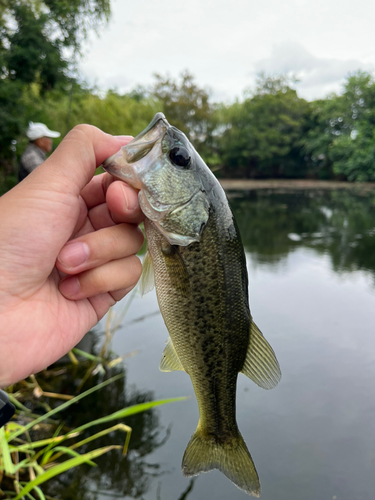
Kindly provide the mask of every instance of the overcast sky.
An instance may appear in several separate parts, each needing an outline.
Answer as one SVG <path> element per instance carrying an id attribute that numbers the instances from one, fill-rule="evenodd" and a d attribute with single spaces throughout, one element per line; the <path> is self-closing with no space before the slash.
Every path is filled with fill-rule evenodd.
<path id="1" fill-rule="evenodd" d="M 103 89 L 116 88 L 122 92 L 128 91 L 138 84 L 146 85 L 153 81 L 152 75 L 156 72 L 176 78 L 183 70 L 188 69 L 196 78 L 198 85 L 210 88 L 214 100 L 231 101 L 237 97 L 241 97 L 244 89 L 253 85 L 257 73 L 264 71 L 269 74 L 292 72 L 301 80 L 296 86 L 300 96 L 310 100 L 325 96 L 332 91 L 339 92 L 344 78 L 350 72 L 360 69 L 371 71 L 375 70 L 375 4 L 368 0 L 228 0 L 112 0 L 112 17 L 109 24 L 98 37 L 93 35 L 86 46 L 80 67 L 84 78 Z"/>

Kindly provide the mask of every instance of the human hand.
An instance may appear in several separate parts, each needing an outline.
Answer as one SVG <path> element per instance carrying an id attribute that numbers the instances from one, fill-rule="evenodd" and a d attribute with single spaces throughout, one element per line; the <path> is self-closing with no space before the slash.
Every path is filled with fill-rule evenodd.
<path id="1" fill-rule="evenodd" d="M 90 125 L 79 125 L 67 135 L 53 154 L 20 184 L 0 198 L 0 388 L 8 385 L 39 371 L 58 359 L 76 345 L 87 331 L 95 325 L 115 302 L 119 300 L 135 286 L 141 273 L 141 264 L 136 254 L 143 242 L 143 235 L 137 224 L 143 220 L 136 192 L 122 182 L 115 181 L 108 173 L 93 177 L 96 167 L 130 141 L 130 137 L 113 137 Z"/>

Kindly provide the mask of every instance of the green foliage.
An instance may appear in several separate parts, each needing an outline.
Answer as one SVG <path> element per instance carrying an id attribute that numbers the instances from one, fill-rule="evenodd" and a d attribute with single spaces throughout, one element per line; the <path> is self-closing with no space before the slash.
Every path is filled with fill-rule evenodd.
<path id="1" fill-rule="evenodd" d="M 291 89 L 285 79 L 264 77 L 259 79 L 256 91 L 242 102 L 237 101 L 231 106 L 222 109 L 222 122 L 225 129 L 220 141 L 220 157 L 226 168 L 225 172 L 231 176 L 250 177 L 302 177 L 305 172 L 300 154 L 303 134 L 305 130 L 310 111 L 309 104 L 304 100 L 299 98 L 295 90 Z"/>
<path id="2" fill-rule="evenodd" d="M 110 0 L 44 0 L 44 4 L 49 8 L 49 14 L 60 29 L 60 39 L 61 37 L 65 46 L 72 46 L 79 51 L 82 41 L 86 38 L 88 31 L 92 29 L 97 32 L 102 25 L 109 19 L 110 13 Z"/>
<path id="3" fill-rule="evenodd" d="M 30 119 L 35 121 L 34 110 L 40 106 L 40 100 L 52 90 L 59 89 L 67 94 L 67 89 L 71 84 L 81 44 L 91 29 L 97 30 L 108 19 L 110 12 L 110 0 L 3 0 L 0 5 L 0 166 L 3 173 L 9 173 L 10 160 L 12 156 L 11 141 L 17 139 L 25 130 Z M 36 99 L 35 108 L 28 114 L 26 103 L 30 91 L 29 86 L 34 86 L 30 94 Z"/>
<path id="4" fill-rule="evenodd" d="M 120 95 L 115 92 L 111 91 L 101 96 L 74 83 L 72 93 L 68 94 L 58 90 L 51 92 L 42 99 L 37 97 L 31 92 L 24 94 L 24 104 L 28 119 L 45 123 L 52 129 L 60 131 L 64 135 L 77 124 L 86 123 L 96 126 L 108 133 L 116 135 L 135 135 L 145 128 L 155 114 L 161 107 L 159 103 L 151 98 L 144 99 L 138 101 L 126 95 Z M 58 140 L 53 143 L 58 145 Z"/>
<path id="5" fill-rule="evenodd" d="M 311 127 L 306 143 L 306 151 L 310 153 L 313 161 L 322 169 L 326 171 L 330 170 L 335 174 L 351 181 L 375 181 L 375 81 L 373 76 L 368 73 L 360 71 L 348 77 L 342 96 L 338 96 L 334 94 L 325 100 L 317 101 L 314 105 L 315 126 Z"/>
<path id="6" fill-rule="evenodd" d="M 59 425 L 51 437 L 34 441 L 30 439 L 30 431 L 76 403 L 80 400 L 123 377 L 123 373 L 99 384 L 79 395 L 71 398 L 61 405 L 37 418 L 33 417 L 27 425 L 10 422 L 5 427 L 0 429 L 0 483 L 4 475 L 13 480 L 14 489 L 16 493 L 15 500 L 20 500 L 31 491 L 35 490 L 40 497 L 44 493 L 37 487 L 47 481 L 82 464 L 97 465 L 91 460 L 122 446 L 110 445 L 81 454 L 76 451 L 88 443 L 115 431 L 120 430 L 127 434 L 123 449 L 123 456 L 127 453 L 132 428 L 122 423 L 112 425 L 78 442 L 73 441 L 87 429 L 101 425 L 107 425 L 117 420 L 123 419 L 135 414 L 149 410 L 159 405 L 182 400 L 187 398 L 176 398 L 150 402 L 134 405 L 117 411 L 104 417 L 95 419 L 65 433 L 60 433 L 64 424 Z M 33 471 L 28 481 L 19 482 L 19 475 L 24 473 L 28 470 Z M 12 395 L 11 400 L 19 407 L 24 407 Z M 20 436 L 26 436 L 22 440 Z"/>
<path id="7" fill-rule="evenodd" d="M 55 476 L 71 474 L 73 468 L 86 464 L 92 467 L 99 465 L 98 477 L 104 475 L 108 482 L 108 468 L 112 471 L 116 463 L 122 483 L 128 484 L 129 491 L 135 491 L 128 469 L 129 463 L 135 461 L 125 457 L 130 443 L 140 456 L 149 452 L 164 442 L 157 443 L 157 419 L 152 410 L 157 406 L 187 399 L 183 397 L 152 401 L 152 392 L 141 393 L 133 390 L 125 390 L 126 371 L 122 363 L 125 356 L 115 358 L 110 346 L 113 336 L 121 324 L 134 297 L 134 292 L 128 299 L 124 310 L 117 316 L 111 309 L 107 316 L 104 340 L 100 352 L 93 343 L 90 352 L 74 349 L 78 359 L 71 353 L 69 364 L 60 359 L 61 364 L 38 374 L 38 381 L 34 375 L 8 389 L 10 401 L 16 406 L 16 416 L 0 430 L 0 496 L 7 489 L 11 499 L 34 498 L 31 494 L 37 494 L 39 498 L 52 498 L 48 495 L 53 491 L 53 498 L 73 498 L 73 494 L 62 494 L 58 479 L 55 483 Z M 80 489 L 75 486 L 74 498 L 83 498 Z M 147 474 L 141 474 L 143 489 Z M 80 392 L 84 384 L 90 386 L 84 392 Z M 106 453 L 105 465 L 99 458 Z M 119 439 L 125 444 L 119 446 Z M 41 385 L 48 389 L 43 391 Z M 122 457 L 119 451 L 122 447 Z"/>
<path id="8" fill-rule="evenodd" d="M 18 142 L 17 153 L 19 157 L 27 143 L 24 132 L 30 120 L 45 122 L 49 128 L 62 132 L 61 139 L 77 123 L 90 123 L 111 134 L 136 134 L 143 130 L 157 111 L 163 111 L 170 123 L 185 132 L 207 164 L 221 176 L 259 178 L 299 178 L 340 179 L 352 181 L 375 181 L 375 80 L 371 74 L 360 71 L 349 76 L 341 95 L 332 94 L 326 98 L 309 103 L 298 96 L 292 85 L 295 81 L 285 76 L 270 77 L 260 74 L 255 89 L 245 91 L 244 98 L 229 105 L 211 102 L 209 90 L 198 86 L 193 76 L 186 70 L 176 79 L 156 73 L 154 84 L 148 87 L 138 85 L 125 96 L 113 90 L 105 93 L 97 89 L 89 89 L 72 77 L 72 66 L 62 56 L 62 50 L 67 47 L 79 54 L 79 46 L 89 29 L 97 29 L 109 16 L 109 0 L 4 0 L 0 6 L 0 173 L 1 193 L 14 184 L 14 154 L 11 143 L 15 138 Z M 53 40 L 47 33 L 54 33 Z"/>
<path id="9" fill-rule="evenodd" d="M 12 9 L 12 13 L 18 29 L 14 31 L 9 29 L 7 35 L 7 40 L 9 47 L 4 56 L 6 64 L 5 72 L 9 80 L 14 80 L 23 82 L 27 84 L 38 81 L 42 91 L 50 90 L 58 84 L 66 81 L 65 71 L 67 67 L 67 63 L 62 56 L 62 47 L 59 40 L 50 40 L 45 33 L 46 27 L 48 24 L 48 17 L 45 13 L 36 16 L 32 9 L 26 4 L 20 4 L 16 3 Z"/>
<path id="10" fill-rule="evenodd" d="M 22 104 L 23 85 L 18 82 L 12 82 L 8 80 L 0 78 L 0 155 L 7 158 L 11 157 L 11 140 L 17 137 L 23 123 L 23 114 L 24 110 Z"/>
<path id="11" fill-rule="evenodd" d="M 195 83 L 193 75 L 187 71 L 181 73 L 180 78 L 180 82 L 169 77 L 164 77 L 158 74 L 155 75 L 156 83 L 149 89 L 149 93 L 157 99 L 162 104 L 162 109 L 170 123 L 185 133 L 189 138 L 200 153 L 209 164 L 212 160 L 214 155 L 213 146 L 213 135 L 216 125 L 214 117 L 215 106 L 210 103 L 210 95 L 208 90 L 201 88 Z"/>

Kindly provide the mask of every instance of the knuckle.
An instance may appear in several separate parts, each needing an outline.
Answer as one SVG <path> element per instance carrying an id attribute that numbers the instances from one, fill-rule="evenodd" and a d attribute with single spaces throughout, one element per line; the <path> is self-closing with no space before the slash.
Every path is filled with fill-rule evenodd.
<path id="1" fill-rule="evenodd" d="M 110 244 L 112 249 L 120 247 L 124 249 L 124 253 L 126 248 L 132 253 L 137 253 L 142 246 L 144 239 L 143 233 L 139 227 L 132 224 L 123 223 L 117 226 L 115 231 L 113 232 Z"/>
<path id="2" fill-rule="evenodd" d="M 92 287 L 96 289 L 101 292 L 106 292 L 109 285 L 110 277 L 103 267 L 99 267 L 95 269 L 95 273 L 93 273 L 93 280 Z"/>
<path id="3" fill-rule="evenodd" d="M 82 133 L 86 135 L 90 133 L 93 127 L 92 125 L 86 124 L 79 124 L 75 126 L 74 126 L 71 132 L 72 133 L 76 133 L 80 134 Z"/>
<path id="4" fill-rule="evenodd" d="M 142 246 L 144 241 L 144 236 L 142 230 L 137 226 L 132 225 L 131 228 L 133 240 L 134 248 L 134 252 L 138 252 Z"/>

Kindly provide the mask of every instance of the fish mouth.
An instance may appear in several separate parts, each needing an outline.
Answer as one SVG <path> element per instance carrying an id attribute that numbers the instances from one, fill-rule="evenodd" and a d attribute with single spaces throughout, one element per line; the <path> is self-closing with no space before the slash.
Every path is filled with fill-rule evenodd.
<path id="1" fill-rule="evenodd" d="M 141 189 L 141 182 L 139 178 L 140 171 L 146 168 L 146 165 L 136 165 L 136 163 L 153 151 L 155 145 L 161 142 L 166 132 L 171 126 L 166 119 L 163 113 L 158 112 L 146 128 L 126 145 L 122 147 L 119 151 L 107 159 L 102 165 L 105 170 L 112 175 L 117 178 L 125 181 L 133 187 L 137 189 Z M 161 147 L 156 148 L 154 156 L 157 156 Z"/>
<path id="2" fill-rule="evenodd" d="M 171 127 L 163 113 L 158 112 L 148 126 L 129 143 L 123 148 L 126 152 L 126 160 L 129 164 L 138 161 L 149 153 L 157 141 L 162 139 L 167 129 Z"/>

